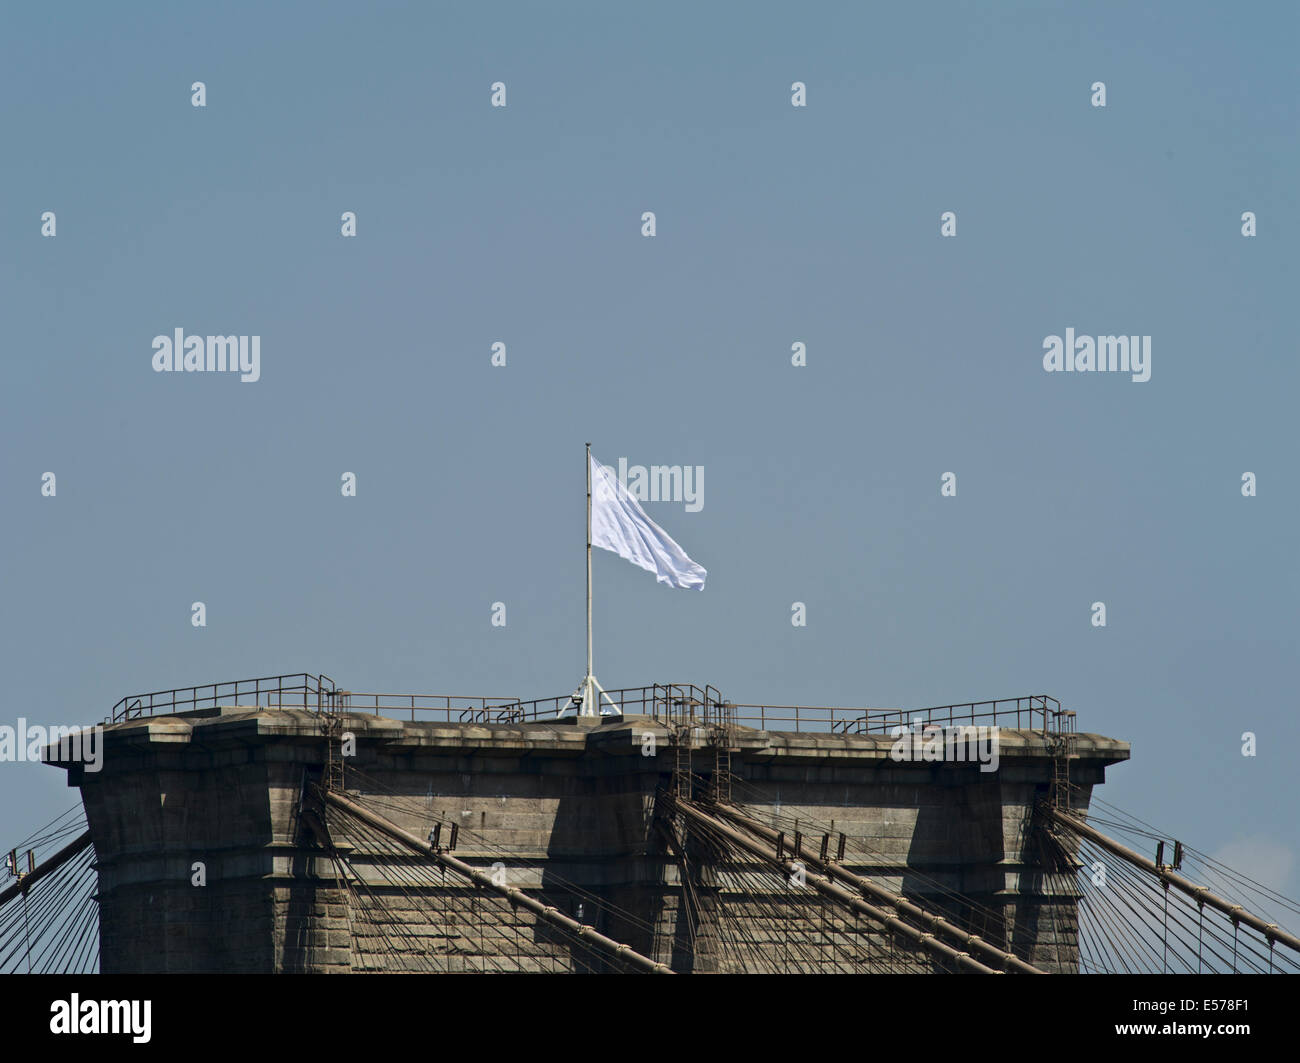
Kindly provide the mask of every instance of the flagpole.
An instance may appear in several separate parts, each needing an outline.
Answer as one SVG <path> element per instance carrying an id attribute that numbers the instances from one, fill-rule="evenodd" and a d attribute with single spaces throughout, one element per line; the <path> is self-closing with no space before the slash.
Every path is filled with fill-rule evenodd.
<path id="1" fill-rule="evenodd" d="M 592 624 L 592 565 L 591 518 L 591 470 L 590 441 L 586 446 L 587 499 L 586 504 L 586 550 L 587 584 L 586 602 L 587 610 L 587 681 L 589 686 L 593 673 Z"/>
<path id="2" fill-rule="evenodd" d="M 578 716 L 602 717 L 606 714 L 602 706 L 602 701 L 609 706 L 610 716 L 622 716 L 622 710 L 603 689 L 595 678 L 593 664 L 592 581 L 592 460 L 589 441 L 586 445 L 587 471 L 586 547 L 587 581 L 587 670 L 582 684 L 575 693 L 572 706 Z M 602 491 L 610 486 L 607 482 L 609 473 L 602 467 Z M 570 709 L 562 709 L 556 717 L 561 719 Z"/>

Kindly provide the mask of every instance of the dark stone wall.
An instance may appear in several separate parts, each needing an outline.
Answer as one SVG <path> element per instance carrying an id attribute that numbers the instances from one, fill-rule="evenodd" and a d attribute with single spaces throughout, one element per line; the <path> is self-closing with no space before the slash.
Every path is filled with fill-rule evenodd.
<path id="1" fill-rule="evenodd" d="M 326 748 L 316 717 L 303 711 L 228 709 L 139 720 L 106 728 L 104 768 L 94 775 L 68 764 L 70 785 L 80 786 L 99 861 L 102 969 L 106 972 L 551 971 L 602 970 L 607 962 L 503 899 L 385 843 L 328 810 L 316 819 L 301 807 L 304 783 L 321 775 Z M 937 964 L 879 925 L 764 874 L 756 863 L 718 864 L 699 835 L 673 816 L 656 818 L 656 793 L 671 784 L 675 760 L 667 731 L 648 718 L 510 726 L 403 722 L 380 717 L 348 716 L 357 754 L 345 761 L 345 788 L 363 803 L 422 839 L 436 822 L 461 827 L 455 856 L 486 871 L 500 863 L 509 882 L 677 970 L 929 971 Z M 1040 735 L 1003 731 L 999 771 L 985 774 L 972 764 L 894 762 L 887 737 L 738 730 L 733 740 L 734 799 L 761 823 L 785 831 L 798 822 L 813 853 L 827 830 L 850 838 L 844 864 L 1053 971 L 1077 966 L 1077 925 L 1069 875 L 1054 874 L 1038 847 L 1034 803 L 1048 793 L 1053 765 Z M 1108 764 L 1128 759 L 1125 743 L 1080 734 L 1071 768 L 1079 812 Z M 691 766 L 708 786 L 713 754 L 696 749 Z M 323 830 L 348 861 L 334 862 L 320 843 Z M 645 756 L 644 734 L 656 735 L 656 755 Z"/>

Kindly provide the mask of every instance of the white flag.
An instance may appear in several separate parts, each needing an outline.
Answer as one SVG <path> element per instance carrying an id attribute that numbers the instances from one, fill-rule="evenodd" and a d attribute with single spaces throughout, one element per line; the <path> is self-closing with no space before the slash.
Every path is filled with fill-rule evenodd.
<path id="1" fill-rule="evenodd" d="M 591 460 L 592 493 L 591 544 L 611 551 L 638 566 L 656 574 L 657 581 L 676 588 L 703 589 L 707 571 L 688 557 L 681 547 L 645 514 L 640 504 L 619 480 L 613 468 L 601 465 L 593 456 Z"/>

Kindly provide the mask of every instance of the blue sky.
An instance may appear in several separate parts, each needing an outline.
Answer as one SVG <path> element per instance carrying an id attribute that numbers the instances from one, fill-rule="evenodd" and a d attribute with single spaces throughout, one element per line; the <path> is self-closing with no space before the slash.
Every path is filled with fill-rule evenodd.
<path id="1" fill-rule="evenodd" d="M 1133 762 L 1112 770 L 1103 797 L 1295 894 L 1300 831 L 1295 822 L 1296 494 L 1286 476 L 1295 455 L 1296 7 L 1194 4 L 528 5 L 143 5 L 34 4 L 9 10 L 0 60 L 0 308 L 7 333 L 0 446 L 0 632 L 9 696 L 2 723 L 88 724 L 128 692 L 292 671 L 323 671 L 353 690 L 551 696 L 571 691 L 584 669 L 583 442 L 603 461 L 704 466 L 704 507 L 647 502 L 646 509 L 710 573 L 704 593 L 673 591 L 608 553 L 595 557 L 595 670 L 608 688 L 661 681 L 711 682 L 734 701 L 910 707 L 1038 692 L 1058 696 L 1087 729 L 1133 742 Z M 152 337 L 174 331 L 261 336 L 261 379 L 151 371 Z M 1043 338 L 1065 332 L 1152 336 L 1152 378 L 1043 372 Z M 73 801 L 56 770 L 0 763 L 0 827 L 14 841 Z M 957 212 L 957 237 L 940 237 L 940 213 Z M 340 236 L 341 212 L 357 212 L 357 237 Z M 507 107 L 488 105 L 493 81 L 507 84 Z M 57 213 L 57 237 L 41 237 L 41 212 Z M 808 107 L 791 107 L 791 82 L 806 83 Z M 190 602 L 206 603 L 207 627 L 191 627 Z M 42 472 L 57 473 L 57 497 L 40 496 Z M 1240 756 L 1242 732 L 1258 735 L 1258 756 Z M 1106 82 L 1107 107 L 1090 106 L 1092 82 Z M 939 497 L 945 471 L 957 473 L 957 497 Z M 341 497 L 342 472 L 358 475 L 357 497 Z M 1241 496 L 1242 472 L 1257 474 L 1258 497 Z M 489 365 L 494 341 L 507 343 L 507 366 Z M 656 212 L 657 235 L 641 236 L 641 212 Z M 1106 602 L 1107 627 L 1091 625 L 1092 602 Z M 790 625 L 794 601 L 807 604 L 807 627 Z M 191 83 L 202 80 L 208 106 L 191 107 Z M 794 341 L 807 344 L 807 366 L 789 364 Z"/>

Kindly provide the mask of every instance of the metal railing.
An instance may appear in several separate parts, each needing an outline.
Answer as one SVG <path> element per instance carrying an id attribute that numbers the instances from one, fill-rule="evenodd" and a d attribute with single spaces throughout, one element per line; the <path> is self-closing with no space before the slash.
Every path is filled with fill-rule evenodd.
<path id="1" fill-rule="evenodd" d="M 392 694 L 338 690 L 330 707 L 340 711 L 377 715 L 408 714 L 412 721 L 416 720 L 416 712 L 440 714 L 447 722 L 513 722 L 521 718 L 516 707 L 520 704 L 516 698 L 461 695 Z"/>
<path id="2" fill-rule="evenodd" d="M 900 727 L 907 728 L 916 720 L 924 726 L 937 725 L 945 726 L 978 725 L 1036 730 L 1044 734 L 1059 733 L 1067 726 L 1072 730 L 1074 713 L 1062 711 L 1058 700 L 1046 695 L 1030 695 L 1020 697 L 961 703 L 910 710 L 897 709 L 881 710 L 868 710 L 856 719 L 836 729 L 848 734 L 891 733 Z"/>
<path id="3" fill-rule="evenodd" d="M 682 722 L 694 718 L 701 723 L 716 724 L 727 722 L 727 714 L 734 706 L 724 700 L 716 689 L 708 685 L 701 687 L 694 684 L 668 683 L 604 691 L 611 702 L 625 714 L 644 715 L 667 721 Z M 574 694 L 519 702 L 488 709 L 488 713 L 497 713 L 503 722 L 541 722 L 558 719 L 561 713 L 576 712 L 579 707 Z"/>
<path id="4" fill-rule="evenodd" d="M 1043 694 L 946 705 L 910 710 L 732 703 L 710 685 L 670 683 L 610 690 L 605 693 L 623 714 L 647 716 L 671 725 L 736 725 L 763 730 L 857 734 L 889 734 L 919 721 L 922 725 L 992 725 L 1057 734 L 1074 730 L 1074 713 L 1061 710 L 1059 700 Z M 293 674 L 179 688 L 127 697 L 116 703 L 107 723 L 163 713 L 229 706 L 339 711 L 463 723 L 511 724 L 555 721 L 578 713 L 574 694 L 520 702 L 518 698 L 471 695 L 395 694 L 341 690 L 325 675 Z"/>
<path id="5" fill-rule="evenodd" d="M 867 714 L 875 712 L 894 712 L 898 710 L 875 710 L 862 708 L 794 705 L 734 704 L 733 722 L 741 726 L 764 730 L 773 729 L 782 731 L 789 730 L 798 732 L 825 731 L 844 733 L 859 733 L 851 730 Z"/>
<path id="6" fill-rule="evenodd" d="M 224 706 L 258 706 L 270 708 L 310 708 L 320 711 L 328 707 L 328 701 L 336 689 L 333 680 L 326 676 L 302 673 L 221 682 L 132 695 L 121 699 L 113 708 L 106 722 L 111 723 L 162 713 L 172 713 Z"/>

